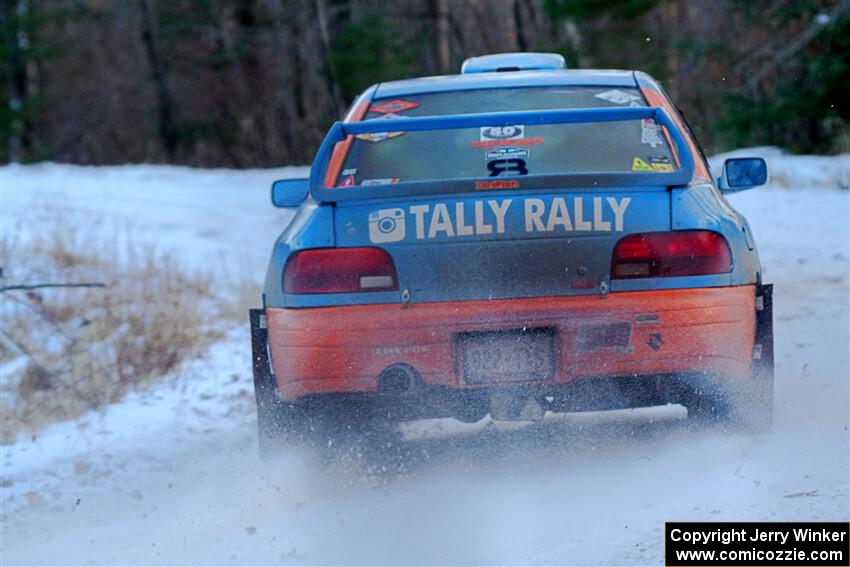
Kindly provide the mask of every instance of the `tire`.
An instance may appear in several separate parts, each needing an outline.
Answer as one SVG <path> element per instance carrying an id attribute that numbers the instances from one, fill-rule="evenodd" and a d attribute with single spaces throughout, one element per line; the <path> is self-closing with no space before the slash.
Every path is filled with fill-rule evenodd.
<path id="1" fill-rule="evenodd" d="M 263 310 L 253 308 L 249 313 L 251 330 L 253 378 L 257 411 L 258 445 L 261 458 L 267 459 L 281 453 L 286 446 L 299 445 L 325 447 L 340 439 L 360 431 L 369 431 L 368 425 L 373 421 L 371 413 L 356 405 L 330 404 L 326 406 L 312 404 L 303 406 L 283 401 L 278 394 L 276 380 L 271 368 L 268 345 L 268 334 Z"/>
<path id="2" fill-rule="evenodd" d="M 733 424 L 737 430 L 755 433 L 762 433 L 771 431 L 773 420 L 773 383 L 762 374 L 754 371 L 753 375 L 747 387 L 737 394 Z"/>
<path id="3" fill-rule="evenodd" d="M 772 430 L 773 420 L 774 390 L 775 380 L 774 355 L 773 316 L 772 309 L 773 303 L 772 284 L 757 286 L 756 335 L 754 349 L 752 375 L 747 388 L 742 393 L 738 411 L 738 420 L 744 428 L 756 432 L 766 432 Z"/>
<path id="4" fill-rule="evenodd" d="M 746 380 L 733 380 L 710 376 L 699 376 L 677 380 L 675 384 L 673 398 L 688 409 L 688 417 L 700 422 L 742 432 L 761 433 L 771 431 L 773 422 L 774 376 L 774 352 L 772 306 L 772 285 L 758 285 L 756 296 L 756 331 L 751 376 Z"/>
<path id="5" fill-rule="evenodd" d="M 727 427 L 733 423 L 736 412 L 727 381 L 717 376 L 699 374 L 680 377 L 676 382 L 674 400 L 687 408 L 689 421 L 694 424 L 715 427 Z"/>
<path id="6" fill-rule="evenodd" d="M 755 372 L 747 379 L 732 380 L 728 378 L 708 375 L 697 375 L 678 378 L 671 389 L 673 395 L 666 400 L 685 406 L 688 412 L 688 421 L 695 425 L 718 428 L 732 432 L 758 433 L 770 430 L 772 421 L 772 383 L 764 379 L 764 376 Z"/>

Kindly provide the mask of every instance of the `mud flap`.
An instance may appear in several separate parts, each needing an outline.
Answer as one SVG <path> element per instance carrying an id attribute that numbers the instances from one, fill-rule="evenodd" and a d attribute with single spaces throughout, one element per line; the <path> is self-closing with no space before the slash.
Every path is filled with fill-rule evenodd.
<path id="1" fill-rule="evenodd" d="M 268 335 L 264 310 L 260 309 L 249 309 L 249 317 L 251 333 L 252 363 L 253 377 L 257 409 L 257 417 L 260 454 L 266 456 L 273 450 L 282 434 L 285 409 L 286 405 L 277 396 L 275 379 L 272 374 L 267 343 Z"/>
<path id="2" fill-rule="evenodd" d="M 251 334 L 252 356 L 252 368 L 255 387 L 260 383 L 263 387 L 267 386 L 271 376 L 267 345 L 268 333 L 265 322 L 265 315 L 263 309 L 249 309 L 249 317 Z"/>
<path id="3" fill-rule="evenodd" d="M 773 309 L 773 284 L 757 285 L 756 292 L 756 334 L 754 352 L 754 362 L 753 369 L 755 374 L 760 372 L 769 374 L 772 382 L 774 367 Z"/>

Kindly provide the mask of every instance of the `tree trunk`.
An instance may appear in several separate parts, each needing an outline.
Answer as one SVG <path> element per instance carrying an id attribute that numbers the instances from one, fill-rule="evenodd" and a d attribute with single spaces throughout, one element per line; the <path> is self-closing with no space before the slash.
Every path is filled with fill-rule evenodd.
<path id="1" fill-rule="evenodd" d="M 316 7 L 320 38 L 320 43 L 322 51 L 321 58 L 326 63 L 326 76 L 328 87 L 331 97 L 332 108 L 334 117 L 340 117 L 345 106 L 335 80 L 333 67 L 330 61 L 329 56 L 331 51 L 329 27 L 328 28 L 327 0 L 316 0 Z"/>
<path id="2" fill-rule="evenodd" d="M 667 88 L 673 100 L 678 100 L 679 96 L 679 83 L 678 79 L 680 62 L 679 57 L 679 41 L 682 36 L 681 31 L 681 19 L 686 10 L 680 10 L 679 0 L 662 5 L 663 15 L 662 20 L 666 29 L 668 30 L 668 44 L 666 48 L 666 65 L 670 78 L 667 83 Z"/>
<path id="3" fill-rule="evenodd" d="M 150 0 L 139 0 L 142 16 L 141 20 L 143 41 L 152 72 L 154 84 L 159 105 L 159 131 L 162 143 L 170 163 L 175 161 L 178 142 L 178 136 L 174 121 L 173 105 L 169 85 L 169 75 L 167 66 L 161 57 L 156 30 L 152 15 Z"/>
<path id="4" fill-rule="evenodd" d="M 291 159 L 297 152 L 296 126 L 299 120 L 295 105 L 295 91 L 291 77 L 291 71 L 289 61 L 289 52 L 293 49 L 291 40 L 285 21 L 282 0 L 268 0 L 272 19 L 273 47 L 278 79 L 278 96 L 284 115 L 284 133 L 287 158 Z"/>
<path id="5" fill-rule="evenodd" d="M 513 17 L 515 29 L 517 47 L 519 51 L 524 52 L 528 50 L 528 41 L 525 34 L 525 30 L 524 21 L 521 12 L 520 0 L 513 0 Z"/>
<path id="6" fill-rule="evenodd" d="M 7 61 L 7 84 L 9 100 L 8 107 L 11 117 L 8 147 L 8 159 L 10 163 L 16 163 L 20 161 L 22 155 L 30 146 L 27 120 L 23 117 L 23 111 L 28 101 L 30 94 L 28 90 L 30 86 L 29 67 L 25 51 L 28 47 L 30 40 L 26 34 L 25 22 L 29 11 L 28 0 L 0 0 L 0 8 L 7 31 L 5 35 L 7 41 L 6 50 L 9 55 Z"/>
<path id="7" fill-rule="evenodd" d="M 443 74 L 448 72 L 450 64 L 450 37 L 449 14 L 449 7 L 448 0 L 431 0 L 431 12 L 433 20 L 435 55 L 437 70 L 438 73 Z"/>

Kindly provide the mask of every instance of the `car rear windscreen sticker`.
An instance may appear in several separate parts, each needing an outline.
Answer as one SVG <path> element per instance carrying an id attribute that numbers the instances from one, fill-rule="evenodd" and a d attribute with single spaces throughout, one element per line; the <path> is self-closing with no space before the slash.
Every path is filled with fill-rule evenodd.
<path id="1" fill-rule="evenodd" d="M 641 142 L 654 148 L 662 145 L 663 142 L 659 134 L 660 132 L 660 127 L 651 119 L 645 119 L 641 121 L 642 132 L 641 137 Z"/>
<path id="2" fill-rule="evenodd" d="M 386 178 L 368 179 L 364 180 L 359 184 L 362 186 L 375 186 L 380 185 L 395 184 L 399 182 L 399 177 L 393 177 L 391 178 Z"/>
<path id="3" fill-rule="evenodd" d="M 611 89 L 594 95 L 596 98 L 617 104 L 626 104 L 640 101 L 640 97 L 636 95 L 615 89 Z"/>
<path id="4" fill-rule="evenodd" d="M 370 107 L 369 110 L 371 112 L 391 114 L 392 113 L 402 112 L 419 106 L 419 102 L 398 99 L 377 104 Z"/>
<path id="5" fill-rule="evenodd" d="M 500 159 L 489 161 L 487 164 L 487 168 L 489 172 L 489 177 L 494 177 L 502 175 L 510 176 L 511 175 L 527 175 L 528 171 L 525 160 L 512 158 L 510 159 Z"/>
<path id="6" fill-rule="evenodd" d="M 487 149 L 492 148 L 497 148 L 513 146 L 529 146 L 543 143 L 544 139 L 540 137 L 535 137 L 531 138 L 510 139 L 504 140 L 481 140 L 472 142 L 472 148 L 483 148 Z"/>
<path id="7" fill-rule="evenodd" d="M 655 170 L 645 161 L 639 157 L 634 157 L 632 163 L 631 170 L 635 172 L 654 172 Z"/>

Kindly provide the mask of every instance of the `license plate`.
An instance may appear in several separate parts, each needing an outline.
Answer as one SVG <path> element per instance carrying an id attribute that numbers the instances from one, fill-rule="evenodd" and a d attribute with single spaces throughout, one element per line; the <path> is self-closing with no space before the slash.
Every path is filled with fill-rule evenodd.
<path id="1" fill-rule="evenodd" d="M 460 348 L 462 359 L 463 382 L 469 384 L 549 381 L 554 377 L 554 332 L 550 329 L 532 329 L 534 330 L 472 333 L 460 335 Z"/>

